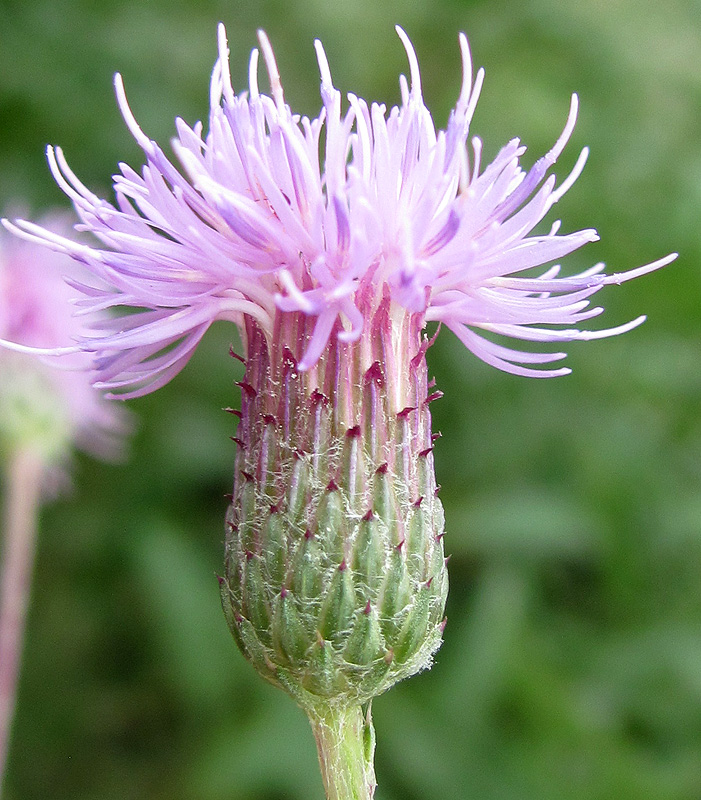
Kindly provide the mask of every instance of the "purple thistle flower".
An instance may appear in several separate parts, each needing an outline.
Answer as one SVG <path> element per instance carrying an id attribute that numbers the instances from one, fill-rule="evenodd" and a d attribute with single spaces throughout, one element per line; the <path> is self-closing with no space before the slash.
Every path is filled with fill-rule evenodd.
<path id="1" fill-rule="evenodd" d="M 246 370 L 241 389 L 234 487 L 226 519 L 225 574 L 220 580 L 223 608 L 237 645 L 264 677 L 289 693 L 311 718 L 328 798 L 373 798 L 373 738 L 369 701 L 394 683 L 428 666 L 442 639 L 448 580 L 443 544 L 444 518 L 434 474 L 430 403 L 440 395 L 428 377 L 426 322 L 441 322 L 481 359 L 510 373 L 546 377 L 566 374 L 567 368 L 543 368 L 566 354 L 516 350 L 491 340 L 492 336 L 551 343 L 616 335 L 636 327 L 644 318 L 594 332 L 578 326 L 603 310 L 589 303 L 602 286 L 632 279 L 671 262 L 675 254 L 622 274 L 605 275 L 601 263 L 576 276 L 560 277 L 557 260 L 598 237 L 594 231 L 531 233 L 579 176 L 588 154 L 585 148 L 570 175 L 558 185 L 550 171 L 571 136 L 578 106 L 575 94 L 565 128 L 553 148 L 526 173 L 518 164 L 526 148 L 514 139 L 483 169 L 479 138 L 467 145 L 469 127 L 483 81 L 482 69 L 473 80 L 467 39 L 461 34 L 463 85 L 445 129 L 437 131 L 422 98 L 417 58 L 404 30 L 396 28 L 409 58 L 410 80 L 400 77 L 402 104 L 392 110 L 349 94 L 345 112 L 320 42 L 316 42 L 323 108 L 316 119 L 296 116 L 286 104 L 272 49 L 263 32 L 259 36 L 272 96 L 258 91 L 258 49 L 251 54 L 248 93 L 236 95 L 231 84 L 224 27 L 219 26 L 219 57 L 212 75 L 209 133 L 176 120 L 178 168 L 140 129 L 128 107 L 120 77 L 115 82 L 121 113 L 148 160 L 140 175 L 123 163 L 114 179 L 116 206 L 97 197 L 73 175 L 60 149 L 47 150 L 53 174 L 98 245 L 84 244 L 26 221 L 4 224 L 17 234 L 80 261 L 92 278 L 71 283 L 82 295 L 76 307 L 92 324 L 71 347 L 26 348 L 38 353 L 87 357 L 93 384 L 113 397 L 137 397 L 166 384 L 184 365 L 214 320 L 232 320 L 243 336 Z"/>
<path id="2" fill-rule="evenodd" d="M 566 145 L 575 124 L 578 101 L 573 94 L 568 121 L 553 148 L 526 172 L 518 164 L 525 150 L 517 138 L 505 144 L 492 163 L 483 168 L 478 137 L 467 147 L 469 127 L 483 81 L 483 69 L 473 78 L 467 38 L 460 34 L 463 74 L 461 92 L 445 129 L 437 131 L 422 98 L 418 59 L 403 29 L 396 28 L 410 60 L 410 82 L 400 76 L 402 104 L 389 110 L 349 93 L 345 113 L 320 41 L 315 43 L 321 76 L 322 111 L 314 120 L 294 114 L 286 104 L 274 56 L 265 33 L 258 34 L 271 86 L 271 97 L 260 93 L 257 79 L 259 50 L 251 52 L 248 93 L 235 94 L 231 84 L 224 27 L 219 27 L 219 56 L 211 80 L 209 132 L 178 119 L 174 149 L 180 169 L 141 131 L 127 104 L 120 75 L 115 80 L 118 101 L 128 127 L 147 156 L 141 175 L 123 163 L 114 179 L 116 206 L 96 196 L 75 177 L 59 148 L 47 150 L 55 180 L 72 201 L 85 229 L 98 237 L 100 246 L 79 243 L 27 221 L 5 224 L 16 233 L 83 262 L 94 281 L 74 284 L 82 293 L 78 313 L 99 316 L 91 331 L 79 336 L 75 349 L 94 354 L 93 385 L 123 399 L 143 395 L 165 384 L 183 367 L 212 321 L 230 319 L 242 330 L 247 316 L 271 337 L 277 314 L 301 314 L 314 322 L 298 367 L 303 372 L 317 363 L 332 336 L 349 343 L 370 335 L 370 321 L 384 296 L 389 296 L 396 325 L 404 313 L 445 324 L 479 358 L 507 372 L 541 378 L 567 374 L 567 367 L 542 368 L 565 357 L 563 352 L 532 352 L 508 347 L 487 337 L 492 335 L 548 344 L 613 336 L 635 328 L 645 317 L 611 328 L 591 332 L 578 326 L 604 309 L 590 306 L 591 297 L 607 284 L 626 281 L 671 263 L 675 254 L 628 272 L 606 276 L 603 263 L 577 275 L 561 277 L 555 261 L 599 237 L 592 229 L 563 234 L 557 221 L 545 235 L 531 232 L 580 175 L 588 154 L 585 147 L 570 175 L 558 185 L 550 170 Z"/>

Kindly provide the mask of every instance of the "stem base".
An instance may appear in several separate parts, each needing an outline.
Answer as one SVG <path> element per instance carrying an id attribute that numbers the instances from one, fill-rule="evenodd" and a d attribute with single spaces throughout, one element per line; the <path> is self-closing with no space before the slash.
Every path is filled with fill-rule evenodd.
<path id="1" fill-rule="evenodd" d="M 331 705 L 307 712 L 309 717 L 317 745 L 321 772 L 327 800 L 372 800 L 376 784 L 374 770 L 375 737 L 369 703 L 364 707 L 359 705 L 343 706 Z"/>

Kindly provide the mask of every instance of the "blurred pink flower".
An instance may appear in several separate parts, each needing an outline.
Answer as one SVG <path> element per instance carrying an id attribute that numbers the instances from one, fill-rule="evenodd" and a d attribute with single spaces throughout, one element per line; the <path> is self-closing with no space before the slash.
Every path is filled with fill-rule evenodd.
<path id="1" fill-rule="evenodd" d="M 0 422 L 0 443 L 5 439 L 5 446 L 23 446 L 31 442 L 10 440 L 31 437 L 50 459 L 64 457 L 71 444 L 100 457 L 113 457 L 121 451 L 122 436 L 129 428 L 124 410 L 107 401 L 92 387 L 88 374 L 93 357 L 90 353 L 78 352 L 67 358 L 42 357 L 0 349 L 0 406 L 3 412 Z M 88 333 L 82 319 L 73 315 L 73 304 L 79 294 L 67 281 L 82 275 L 81 267 L 65 255 L 5 233 L 0 238 L 0 337 L 25 346 L 41 348 L 59 348 L 70 346 Z M 64 235 L 70 226 L 64 216 L 53 215 L 42 221 L 48 230 Z"/>
<path id="2" fill-rule="evenodd" d="M 2 473 L 3 504 L 0 525 L 0 790 L 1 794 L 12 724 L 27 608 L 29 601 L 40 501 L 50 498 L 66 485 L 66 463 L 74 446 L 106 459 L 120 454 L 124 434 L 128 427 L 125 409 L 104 399 L 91 385 L 89 371 L 93 356 L 83 351 L 58 359 L 0 349 L 0 469 Z M 69 276 L 76 278 L 81 268 L 65 255 L 3 233 L 0 237 L 0 336 L 25 347 L 64 348 L 87 334 L 79 318 L 72 315 L 72 302 L 78 293 L 64 279 Z M 47 230 L 66 233 L 68 226 L 60 217 L 50 217 L 44 221 Z"/>

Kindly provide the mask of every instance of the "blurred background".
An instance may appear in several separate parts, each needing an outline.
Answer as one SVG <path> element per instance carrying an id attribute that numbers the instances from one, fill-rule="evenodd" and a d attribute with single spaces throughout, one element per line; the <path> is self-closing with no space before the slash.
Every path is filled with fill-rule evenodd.
<path id="1" fill-rule="evenodd" d="M 0 0 L 0 208 L 23 201 L 33 214 L 66 202 L 49 175 L 44 156 L 46 143 L 61 144 L 73 169 L 92 190 L 111 198 L 110 177 L 120 160 L 139 168 L 143 160 L 116 110 L 111 83 L 114 71 L 122 72 L 132 108 L 146 134 L 166 144 L 174 132 L 173 118 L 206 119 L 217 21 L 227 23 L 235 88 L 243 88 L 256 28 L 265 27 L 275 48 L 288 102 L 299 112 L 317 114 L 319 103 L 313 38 L 322 38 L 338 88 L 392 104 L 399 100 L 397 76 L 408 67 L 392 25 L 401 22 L 413 40 L 422 67 L 425 99 L 443 127 L 461 86 L 457 32 L 468 33 L 476 66 L 486 66 L 487 80 L 473 125 L 491 158 L 509 138 L 519 135 L 528 146 L 526 166 L 551 146 L 564 125 L 572 90 L 582 98 L 578 126 L 556 172 L 564 178 L 584 144 L 591 147 L 590 163 L 556 210 L 565 230 L 596 226 L 603 239 L 566 261 L 572 273 L 602 259 L 615 272 L 679 250 L 679 262 L 631 284 L 601 292 L 608 326 L 647 312 L 648 323 L 620 339 L 569 346 L 573 376 L 542 382 L 502 374 L 479 362 L 445 331 L 428 356 L 444 398 L 433 405 L 438 479 L 446 512 L 451 584 L 445 642 L 433 668 L 376 700 L 378 800 L 695 800 L 701 796 L 701 160 L 701 3 L 696 0 L 296 0 Z M 44 510 L 7 790 L 7 800 L 322 800 L 314 743 L 305 718 L 285 695 L 263 683 L 236 650 L 221 613 L 215 573 L 221 569 L 224 509 L 233 476 L 232 418 L 219 409 L 237 403 L 240 366 L 225 354 L 236 332 L 225 325 L 213 328 L 185 371 L 164 390 L 128 404 L 140 421 L 128 464 L 107 465 L 76 456 L 72 493 Z"/>

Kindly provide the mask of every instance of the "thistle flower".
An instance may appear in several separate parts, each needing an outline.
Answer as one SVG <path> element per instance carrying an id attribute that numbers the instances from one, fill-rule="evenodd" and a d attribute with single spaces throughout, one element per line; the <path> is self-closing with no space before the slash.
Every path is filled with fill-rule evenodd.
<path id="1" fill-rule="evenodd" d="M 532 232 L 576 180 L 588 156 L 585 148 L 564 182 L 549 173 L 573 131 L 579 101 L 574 94 L 565 127 L 553 148 L 527 171 L 518 164 L 525 149 L 517 139 L 507 142 L 491 164 L 482 165 L 480 139 L 467 144 L 470 123 L 483 82 L 482 69 L 473 78 L 467 39 L 460 35 L 463 83 L 445 129 L 437 131 L 422 98 L 418 61 L 406 33 L 396 28 L 408 55 L 410 80 L 400 77 L 401 105 L 390 109 L 349 94 L 345 111 L 320 42 L 315 43 L 321 78 L 322 110 L 313 120 L 293 113 L 285 102 L 274 54 L 264 33 L 258 34 L 271 88 L 270 97 L 258 90 L 258 49 L 251 54 L 248 93 L 236 94 L 231 84 L 224 28 L 219 26 L 219 56 L 212 74 L 208 133 L 179 119 L 173 147 L 179 168 L 142 132 L 129 109 L 120 77 L 115 80 L 119 108 L 148 161 L 140 174 L 123 163 L 114 179 L 116 205 L 98 198 L 75 177 L 59 148 L 47 150 L 52 173 L 99 245 L 79 243 L 26 221 L 6 224 L 17 234 L 75 258 L 94 276 L 81 285 L 80 313 L 94 315 L 114 309 L 65 353 L 82 351 L 94 355 L 93 384 L 113 397 L 134 398 L 164 385 L 184 366 L 212 321 L 230 319 L 242 334 L 246 372 L 242 382 L 234 489 L 227 517 L 226 574 L 221 581 L 224 610 L 239 647 L 263 675 L 292 695 L 313 720 L 328 797 L 371 797 L 373 789 L 371 723 L 360 707 L 397 680 L 428 666 L 441 639 L 447 582 L 443 551 L 443 516 L 434 478 L 429 403 L 438 396 L 427 376 L 425 324 L 442 322 L 479 358 L 507 372 L 546 378 L 567 373 L 566 367 L 548 367 L 566 354 L 515 349 L 499 337 L 551 344 L 616 335 L 635 328 L 644 318 L 592 332 L 579 325 L 603 311 L 590 300 L 605 285 L 630 280 L 671 262 L 673 255 L 621 274 L 605 275 L 602 263 L 574 276 L 561 276 L 557 260 L 598 238 L 592 229 L 563 234 L 557 221 L 546 234 Z"/>

